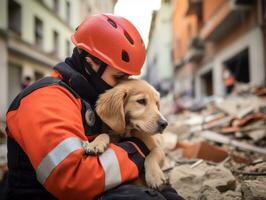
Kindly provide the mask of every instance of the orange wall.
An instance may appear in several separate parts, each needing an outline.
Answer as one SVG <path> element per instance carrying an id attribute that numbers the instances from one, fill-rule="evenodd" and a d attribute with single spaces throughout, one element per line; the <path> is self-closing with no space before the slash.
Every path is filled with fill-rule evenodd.
<path id="1" fill-rule="evenodd" d="M 233 30 L 231 30 L 230 34 L 218 41 L 213 44 L 214 53 L 216 53 L 232 43 L 251 29 L 258 23 L 258 16 L 257 9 L 259 9 L 255 6 L 249 14 L 250 15 L 243 16 L 243 17 L 240 23 L 235 26 Z"/>
<path id="2" fill-rule="evenodd" d="M 228 2 L 229 1 L 231 0 L 203 0 L 203 22 L 205 22 L 209 20 L 218 10 L 223 4 Z"/>
<path id="3" fill-rule="evenodd" d="M 230 5 L 229 4 L 231 0 L 202 0 L 202 16 L 198 19 L 192 15 L 186 16 L 185 14 L 188 8 L 188 0 L 176 0 L 173 15 L 173 50 L 174 64 L 175 64 L 186 55 L 188 45 L 193 34 L 198 34 L 202 29 L 203 31 L 200 33 L 204 33 L 203 27 L 207 25 L 208 26 L 214 24 L 215 20 L 219 15 L 215 15 L 223 8 L 227 8 L 226 4 Z M 209 62 L 220 52 L 233 43 L 249 31 L 255 27 L 259 27 L 261 25 L 259 19 L 259 9 L 261 9 L 261 5 L 258 0 L 249 0 L 255 2 L 251 5 L 251 9 L 241 15 L 241 20 L 231 29 L 222 37 L 218 40 L 214 42 L 209 41 L 205 41 L 205 55 L 200 64 L 196 64 L 191 70 L 187 64 L 178 69 L 176 74 L 176 78 L 181 80 L 182 78 L 187 76 L 186 74 L 193 73 L 189 71 L 189 69 L 192 71 L 197 69 L 197 67 L 200 67 Z M 264 39 L 264 49 L 266 46 L 266 22 L 263 27 Z M 191 27 L 191 34 L 189 35 L 188 27 Z M 266 70 L 266 63 L 265 68 Z M 266 50 L 265 53 L 266 56 Z"/>
<path id="4" fill-rule="evenodd" d="M 184 57 L 191 38 L 197 34 L 198 30 L 198 25 L 197 16 L 193 15 L 186 16 L 186 12 L 188 8 L 188 0 L 177 0 L 175 4 L 174 12 L 173 17 L 173 39 L 174 59 L 174 63 L 176 63 L 180 58 Z"/>
<path id="5" fill-rule="evenodd" d="M 190 40 L 193 36 L 198 34 L 204 24 L 217 13 L 218 9 L 222 7 L 226 3 L 231 0 L 202 0 L 202 22 L 194 15 L 185 15 L 188 8 L 188 0 L 178 0 L 175 1 L 173 17 L 173 43 L 174 63 L 176 63 L 185 56 Z M 237 24 L 235 28 L 230 33 L 227 37 L 221 38 L 221 40 L 217 41 L 212 45 L 210 50 L 206 47 L 206 54 L 211 55 L 217 53 L 227 45 L 231 43 L 255 25 L 256 25 L 258 20 L 257 17 L 257 6 L 255 6 L 252 11 L 248 16 L 244 16 L 240 24 Z"/>

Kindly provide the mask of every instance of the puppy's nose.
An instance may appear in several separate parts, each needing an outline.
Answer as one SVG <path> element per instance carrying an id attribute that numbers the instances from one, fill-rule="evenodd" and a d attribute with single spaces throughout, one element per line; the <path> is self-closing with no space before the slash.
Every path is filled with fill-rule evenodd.
<path id="1" fill-rule="evenodd" d="M 168 125 L 168 122 L 166 120 L 162 119 L 161 118 L 158 122 L 159 131 L 163 131 Z"/>

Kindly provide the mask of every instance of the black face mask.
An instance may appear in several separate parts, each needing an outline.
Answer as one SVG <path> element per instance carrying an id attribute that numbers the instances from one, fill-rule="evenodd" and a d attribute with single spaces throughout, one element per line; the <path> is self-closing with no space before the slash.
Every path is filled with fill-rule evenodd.
<path id="1" fill-rule="evenodd" d="M 96 72 L 94 71 L 89 63 L 85 61 L 84 64 L 84 66 L 86 74 L 85 76 L 90 84 L 94 87 L 98 94 L 102 94 L 103 93 L 107 90 L 112 88 L 112 86 L 111 86 L 102 79 L 101 77 L 105 70 L 107 66 L 105 63 L 101 62 L 99 68 L 100 69 Z"/>
<path id="2" fill-rule="evenodd" d="M 96 73 L 92 68 L 91 66 L 86 60 L 86 56 L 88 56 L 88 55 L 84 50 L 80 53 L 79 53 L 77 48 L 74 48 L 72 56 L 66 59 L 64 62 L 70 66 L 86 78 L 89 83 L 94 89 L 97 94 L 97 96 L 103 93 L 107 90 L 112 88 L 112 86 L 111 86 L 104 81 L 101 77 L 106 68 L 107 65 L 103 62 L 99 60 L 96 60 L 96 63 L 100 65 L 99 69 Z"/>
<path id="3" fill-rule="evenodd" d="M 85 51 L 79 52 L 77 48 L 74 48 L 73 53 L 71 57 L 66 58 L 64 65 L 60 64 L 54 68 L 63 76 L 64 81 L 74 89 L 82 98 L 90 103 L 93 108 L 95 107 L 95 104 L 100 94 L 104 93 L 107 90 L 113 88 L 104 81 L 101 77 L 107 65 L 101 61 L 95 62 L 100 65 L 99 70 L 96 72 L 93 70 L 91 65 L 85 60 L 88 55 Z M 68 81 L 71 80 L 71 82 Z"/>

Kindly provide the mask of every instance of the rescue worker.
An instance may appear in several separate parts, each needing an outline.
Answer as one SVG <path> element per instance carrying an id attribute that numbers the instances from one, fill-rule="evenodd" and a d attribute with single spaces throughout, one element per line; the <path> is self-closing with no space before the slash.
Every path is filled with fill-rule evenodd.
<path id="1" fill-rule="evenodd" d="M 117 84 L 131 75 L 139 75 L 145 59 L 145 48 L 142 38 L 134 26 L 124 18 L 108 14 L 101 14 L 89 17 L 80 24 L 71 39 L 75 46 L 72 56 L 55 66 L 53 76 L 44 78 L 34 83 L 21 92 L 10 105 L 6 118 L 7 122 L 8 144 L 8 199 L 13 200 L 20 199 L 36 199 L 40 200 L 61 199 L 89 200 L 98 198 L 107 199 L 166 199 L 179 199 L 176 193 L 171 187 L 165 187 L 161 193 L 147 188 L 128 184 L 123 184 L 136 178 L 143 169 L 144 158 L 149 152 L 143 142 L 136 138 L 130 138 L 118 144 L 110 144 L 107 150 L 102 154 L 98 156 L 85 155 L 80 141 L 93 140 L 101 131 L 102 122 L 94 111 L 96 101 L 99 95 Z M 90 118 L 89 124 L 85 122 L 85 112 L 89 112 Z"/>
<path id="2" fill-rule="evenodd" d="M 31 82 L 31 77 L 30 76 L 26 76 L 22 82 L 21 84 L 21 88 L 22 90 L 29 86 Z"/>
<path id="3" fill-rule="evenodd" d="M 231 94 L 232 90 L 233 91 L 235 84 L 235 78 L 231 71 L 227 68 L 229 67 L 224 67 L 223 74 L 223 80 L 226 91 L 226 94 Z"/>

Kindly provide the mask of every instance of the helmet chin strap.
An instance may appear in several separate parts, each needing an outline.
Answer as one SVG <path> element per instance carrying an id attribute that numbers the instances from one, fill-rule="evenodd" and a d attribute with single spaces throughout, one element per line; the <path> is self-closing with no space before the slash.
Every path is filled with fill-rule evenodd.
<path id="1" fill-rule="evenodd" d="M 99 67 L 98 71 L 96 73 L 94 70 L 89 63 L 85 68 L 85 71 L 89 74 L 95 76 L 99 77 L 97 78 L 101 78 L 101 77 L 105 70 L 107 66 L 107 64 L 103 62 L 102 62 Z"/>
<path id="2" fill-rule="evenodd" d="M 107 64 L 103 62 L 101 62 L 99 68 L 97 72 L 97 76 L 100 77 L 101 77 L 105 70 L 106 70 L 107 66 Z"/>
<path id="3" fill-rule="evenodd" d="M 102 74 L 103 74 L 107 67 L 107 64 L 100 60 L 98 61 L 100 62 L 98 71 L 96 73 L 95 71 L 90 64 L 86 65 L 85 70 L 88 74 L 92 75 L 96 75 L 99 78 L 101 78 Z M 86 63 L 87 61 L 85 59 L 88 54 L 87 52 L 83 51 L 82 51 L 81 55 L 81 59 L 85 61 Z M 91 58 L 93 62 L 94 62 L 92 58 Z"/>

